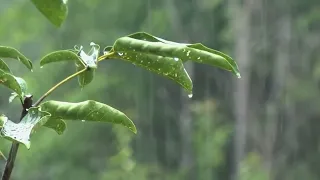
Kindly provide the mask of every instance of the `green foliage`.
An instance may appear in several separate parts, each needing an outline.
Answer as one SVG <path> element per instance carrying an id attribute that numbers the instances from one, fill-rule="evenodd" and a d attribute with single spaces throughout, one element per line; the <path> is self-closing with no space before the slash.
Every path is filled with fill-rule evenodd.
<path id="1" fill-rule="evenodd" d="M 11 73 L 7 72 L 4 71 L 0 69 L 0 84 L 1 84 L 12 90 L 16 93 L 22 98 L 25 94 L 27 89 L 27 85 L 24 79 L 21 79 L 23 78 L 13 76 Z"/>
<path id="2" fill-rule="evenodd" d="M 132 121 L 123 113 L 105 104 L 90 100 L 82 102 L 77 103 L 73 103 L 54 101 L 47 101 L 40 105 L 41 110 L 48 112 L 51 114 L 49 121 L 52 119 L 71 120 L 76 120 L 86 122 L 84 121 L 103 122 L 110 122 L 116 124 L 120 124 L 128 128 L 133 132 L 136 133 L 136 128 Z"/>
<path id="3" fill-rule="evenodd" d="M 0 131 L 1 136 L 12 141 L 16 141 L 23 144 L 29 149 L 31 144 L 30 141 L 30 136 L 32 131 L 34 127 L 43 125 L 47 119 L 45 117 L 51 114 L 39 110 L 39 107 L 29 108 L 27 115 L 18 123 L 17 124 L 8 119 L 5 122 L 3 126 Z"/>
<path id="4" fill-rule="evenodd" d="M 107 58 L 123 59 L 146 69 L 169 78 L 173 80 L 186 89 L 191 96 L 193 86 L 190 78 L 183 65 L 184 62 L 191 60 L 195 62 L 207 64 L 231 71 L 240 78 L 238 67 L 234 60 L 230 57 L 220 52 L 206 47 L 201 44 L 185 44 L 172 42 L 156 37 L 144 32 L 139 32 L 117 39 L 112 47 L 105 47 L 105 53 L 110 56 Z"/>
<path id="5" fill-rule="evenodd" d="M 19 60 L 22 63 L 30 70 L 32 70 L 32 62 L 26 57 L 24 55 L 14 48 L 5 46 L 0 46 L 0 58 L 7 58 Z"/>
<path id="6" fill-rule="evenodd" d="M 168 41 L 146 33 L 139 32 L 117 39 L 112 46 L 107 47 L 103 55 L 99 57 L 100 49 L 99 45 L 91 43 L 91 50 L 87 53 L 84 52 L 82 46 L 73 50 L 64 50 L 56 51 L 45 56 L 40 61 L 40 67 L 53 62 L 73 61 L 76 66 L 76 73 L 66 78 L 50 89 L 34 104 L 29 106 L 23 105 L 23 110 L 29 112 L 22 118 L 21 122 L 15 123 L 9 119 L 2 118 L 0 129 L 1 134 L 4 138 L 24 144 L 29 150 L 30 146 L 30 136 L 35 134 L 33 132 L 42 126 L 55 130 L 58 134 L 62 134 L 66 129 L 66 125 L 65 120 L 79 121 L 106 122 L 123 125 L 135 133 L 137 132 L 135 125 L 124 113 L 105 104 L 91 100 L 75 103 L 59 101 L 51 101 L 41 102 L 59 87 L 73 78 L 77 76 L 80 87 L 84 87 L 93 81 L 98 66 L 98 62 L 106 59 L 121 59 L 168 78 L 174 81 L 184 88 L 191 96 L 193 87 L 192 81 L 183 65 L 186 62 L 190 60 L 199 63 L 211 65 L 225 70 L 230 71 L 240 77 L 240 75 L 237 65 L 232 58 L 221 52 L 208 48 L 201 44 L 185 44 Z M 161 171 L 159 167 L 152 168 L 147 166 L 136 166 L 134 158 L 131 158 L 133 152 L 129 146 L 129 142 L 126 142 L 126 147 L 116 156 L 113 159 L 110 163 L 116 165 L 116 170 L 119 167 L 126 172 L 119 176 L 118 170 L 114 178 L 112 173 L 108 173 L 104 178 L 111 178 L 122 179 L 130 175 L 134 179 L 148 179 L 150 170 L 160 175 Z M 39 0 L 30 0 L 38 9 L 50 22 L 59 27 L 61 26 L 67 15 L 68 11 L 66 1 L 58 0 L 41 1 Z M 23 103 L 26 91 L 26 83 L 23 79 L 13 76 L 9 68 L 5 62 L 0 59 L 0 82 L 15 92 L 9 98 L 10 103 L 17 95 Z M 11 58 L 19 60 L 32 71 L 32 62 L 15 49 L 8 47 L 0 46 L 0 58 Z M 34 81 L 35 87 L 40 87 L 39 81 Z M 56 68 L 54 72 L 59 72 L 64 70 Z M 99 76 L 101 81 L 105 81 L 104 76 Z M 225 138 L 227 131 L 220 134 Z M 133 4 L 144 4 L 140 1 Z M 93 94 L 97 94 L 94 87 Z M 161 177 L 169 177 L 165 175 Z"/>
<path id="7" fill-rule="evenodd" d="M 45 0 L 47 1 L 39 0 L 31 0 L 31 1 L 40 12 L 53 24 L 58 27 L 60 27 L 65 20 L 67 16 L 68 12 L 67 1 L 69 0 Z"/>

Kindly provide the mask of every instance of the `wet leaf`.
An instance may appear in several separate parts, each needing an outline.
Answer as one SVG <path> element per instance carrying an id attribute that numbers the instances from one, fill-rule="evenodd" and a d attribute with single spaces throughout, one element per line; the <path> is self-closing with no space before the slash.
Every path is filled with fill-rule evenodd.
<path id="1" fill-rule="evenodd" d="M 51 115 L 50 114 L 46 112 L 40 111 L 38 107 L 34 107 L 29 109 L 27 115 L 18 123 L 14 123 L 13 121 L 9 120 L 8 120 L 4 123 L 3 127 L 0 132 L 1 136 L 12 141 L 15 141 L 25 145 L 29 150 L 31 145 L 30 140 L 30 136 L 34 127 L 38 126 L 42 126 L 47 120 L 47 116 Z"/>
<path id="2" fill-rule="evenodd" d="M 62 119 L 51 117 L 51 115 L 50 115 L 47 120 L 45 124 L 42 126 L 44 126 L 51 129 L 55 130 L 57 134 L 61 135 L 66 129 L 66 124 Z"/>
<path id="3" fill-rule="evenodd" d="M 49 63 L 58 62 L 67 61 L 71 61 L 80 62 L 81 60 L 77 54 L 69 50 L 60 50 L 48 54 L 43 57 L 40 61 L 40 65 L 41 67 Z"/>
<path id="4" fill-rule="evenodd" d="M 78 76 L 78 81 L 80 86 L 83 87 L 86 85 L 88 85 L 93 80 L 97 66 L 98 62 L 97 59 L 99 55 L 100 48 L 99 45 L 96 44 L 92 42 L 90 43 L 91 49 L 88 53 L 88 54 L 83 51 L 83 47 L 81 46 L 78 53 L 82 61 L 82 63 L 78 62 L 76 62 L 76 70 L 79 71 L 85 68 L 85 66 L 87 66 L 87 70 L 83 73 Z"/>
<path id="5" fill-rule="evenodd" d="M 6 63 L 1 59 L 0 60 L 0 70 L 4 70 L 2 71 L 7 72 L 11 73 L 11 71 Z"/>
<path id="6" fill-rule="evenodd" d="M 211 49 L 199 43 L 193 44 L 178 43 L 162 39 L 143 32 L 138 32 L 118 39 L 113 47 L 114 51 L 119 52 L 125 52 L 132 51 L 157 55 L 163 56 L 167 57 L 178 58 L 185 62 L 189 60 L 196 62 L 210 65 L 218 67 L 222 69 L 230 71 L 238 77 L 240 77 L 240 75 L 237 64 L 232 58 L 225 54 L 219 51 Z"/>
<path id="7" fill-rule="evenodd" d="M 46 1 L 40 0 L 31 0 L 37 9 L 53 24 L 58 27 L 60 27 L 65 20 L 67 16 L 68 13 L 67 0 L 44 0 Z"/>
<path id="8" fill-rule="evenodd" d="M 42 110 L 51 113 L 51 118 L 67 120 L 87 121 L 100 122 L 110 122 L 116 124 L 120 124 L 128 128 L 136 134 L 136 128 L 132 121 L 123 113 L 118 110 L 111 107 L 105 104 L 95 101 L 90 100 L 76 103 L 54 101 L 48 101 L 41 104 L 40 106 Z"/>
<path id="9" fill-rule="evenodd" d="M 0 57 L 3 58 L 9 58 L 18 60 L 24 64 L 29 70 L 32 70 L 32 62 L 21 53 L 17 50 L 15 48 L 4 46 L 0 46 Z"/>
<path id="10" fill-rule="evenodd" d="M 111 58 L 117 59 L 121 59 L 125 60 L 150 71 L 168 78 L 174 81 L 180 85 L 185 89 L 186 89 L 189 94 L 192 94 L 192 90 L 193 86 L 192 81 L 184 67 L 182 61 L 180 60 L 182 59 L 159 56 L 151 54 L 146 54 L 134 52 L 126 52 L 122 53 L 116 53 L 108 57 Z"/>
<path id="11" fill-rule="evenodd" d="M 13 76 L 11 73 L 6 72 L 2 70 L 0 70 L 0 84 L 2 84 L 8 88 L 12 90 L 16 93 L 22 98 L 26 92 L 27 88 L 27 85 L 24 79 L 21 79 L 23 78 Z"/>

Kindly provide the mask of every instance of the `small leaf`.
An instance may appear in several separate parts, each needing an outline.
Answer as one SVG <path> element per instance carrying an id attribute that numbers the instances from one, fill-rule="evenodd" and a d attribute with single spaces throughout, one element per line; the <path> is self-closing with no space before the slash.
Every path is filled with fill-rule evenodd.
<path id="1" fill-rule="evenodd" d="M 15 59 L 20 61 L 30 70 L 32 70 L 32 62 L 21 53 L 17 50 L 15 48 L 4 46 L 0 46 L 0 57 L 5 58 L 10 58 Z"/>
<path id="2" fill-rule="evenodd" d="M 0 60 L 0 70 L 4 70 L 2 71 L 7 72 L 11 73 L 11 71 L 7 64 L 1 59 Z"/>
<path id="3" fill-rule="evenodd" d="M 216 50 L 211 49 L 199 43 L 194 44 L 190 44 L 178 43 L 166 40 L 156 37 L 144 32 L 138 32 L 118 39 L 113 47 L 115 51 L 133 51 L 145 53 L 151 53 L 157 55 L 168 57 L 175 57 L 180 59 L 184 62 L 191 60 L 200 63 L 208 64 L 214 66 L 227 70 L 232 72 L 240 78 L 240 75 L 237 64 L 232 58 L 221 52 Z M 124 44 L 127 45 L 126 48 L 122 48 Z"/>
<path id="4" fill-rule="evenodd" d="M 48 128 L 50 128 L 56 131 L 59 135 L 63 134 L 63 133 L 66 129 L 66 124 L 63 120 L 58 118 L 54 118 L 48 117 L 48 118 L 47 122 L 42 126 L 44 126 Z"/>
<path id="5" fill-rule="evenodd" d="M 98 122 L 110 122 L 116 124 L 120 124 L 128 128 L 136 134 L 136 128 L 132 121 L 123 113 L 105 104 L 95 101 L 89 100 L 81 102 L 77 103 L 73 103 L 56 101 L 49 101 L 45 102 L 40 105 L 41 109 L 51 114 L 51 118 L 59 118 L 65 120 L 91 121 Z"/>
<path id="6" fill-rule="evenodd" d="M 4 84 L 3 85 L 17 93 L 21 98 L 23 97 L 27 89 L 27 85 L 24 79 L 21 79 L 23 78 L 13 76 L 11 73 L 4 72 L 3 70 L 0 70 L 0 84 Z"/>
<path id="7" fill-rule="evenodd" d="M 23 144 L 29 149 L 31 144 L 30 141 L 30 136 L 34 127 L 37 126 L 41 126 L 47 121 L 46 117 L 51 115 L 47 112 L 40 111 L 38 107 L 33 107 L 29 109 L 27 114 L 19 123 L 15 123 L 9 120 L 8 120 L 4 123 L 3 127 L 0 132 L 3 137 L 12 141 L 16 141 Z"/>
<path id="8" fill-rule="evenodd" d="M 56 51 L 48 54 L 43 57 L 40 61 L 40 65 L 41 67 L 49 63 L 55 62 L 70 61 L 81 61 L 78 55 L 75 53 L 69 50 L 59 50 L 61 51 Z"/>
<path id="9" fill-rule="evenodd" d="M 90 43 L 91 49 L 87 55 L 83 50 L 83 47 L 81 46 L 78 53 L 82 61 L 82 63 L 78 62 L 76 62 L 76 70 L 79 71 L 84 69 L 85 68 L 84 65 L 86 66 L 87 70 L 83 73 L 78 76 L 78 81 L 80 86 L 83 87 L 91 82 L 92 82 L 93 78 L 94 78 L 95 72 L 97 68 L 98 61 L 97 61 L 99 54 L 100 49 L 99 45 L 96 44 L 92 42 Z"/>
<path id="10" fill-rule="evenodd" d="M 47 1 L 39 0 L 31 0 L 37 9 L 53 24 L 58 27 L 60 27 L 65 20 L 66 18 L 68 13 L 67 0 L 45 0 Z"/>

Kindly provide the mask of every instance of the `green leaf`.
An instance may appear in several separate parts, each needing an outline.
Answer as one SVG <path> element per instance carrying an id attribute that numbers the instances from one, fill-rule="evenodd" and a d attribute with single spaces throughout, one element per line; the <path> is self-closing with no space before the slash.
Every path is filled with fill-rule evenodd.
<path id="1" fill-rule="evenodd" d="M 15 48 L 4 46 L 0 46 L 0 57 L 3 58 L 8 58 L 15 59 L 20 61 L 30 70 L 32 70 L 32 62 L 21 53 L 17 50 Z"/>
<path id="2" fill-rule="evenodd" d="M 34 127 L 41 126 L 47 121 L 47 116 L 51 115 L 47 112 L 40 111 L 38 107 L 33 107 L 29 109 L 27 114 L 19 123 L 15 123 L 10 120 L 8 120 L 4 123 L 3 127 L 0 132 L 1 136 L 12 141 L 15 141 L 24 144 L 29 150 L 31 145 L 30 140 L 30 136 Z"/>
<path id="3" fill-rule="evenodd" d="M 222 69 L 227 70 L 232 72 L 240 78 L 240 74 L 236 62 L 232 58 L 221 52 L 216 50 L 211 49 L 199 43 L 193 44 L 175 43 L 177 42 L 168 41 L 151 35 L 144 32 L 139 32 L 117 39 L 112 49 L 116 52 L 133 52 L 146 53 L 161 56 L 174 58 L 178 58 L 185 62 L 189 60 L 196 62 L 210 65 L 218 67 Z"/>
<path id="4" fill-rule="evenodd" d="M 67 61 L 71 61 L 80 62 L 81 60 L 77 54 L 69 50 L 59 50 L 61 51 L 56 51 L 48 54 L 43 57 L 40 61 L 40 65 L 41 67 L 49 63 L 58 62 Z"/>
<path id="5" fill-rule="evenodd" d="M 136 134 L 136 128 L 132 121 L 123 113 L 118 110 L 111 107 L 105 104 L 90 100 L 77 103 L 64 102 L 56 101 L 49 101 L 45 102 L 40 105 L 41 109 L 51 114 L 51 118 L 67 120 L 71 120 L 101 122 L 110 122 L 116 124 L 120 124 L 128 128 Z"/>
<path id="6" fill-rule="evenodd" d="M 134 52 L 130 52 L 126 51 L 127 52 L 116 53 L 110 56 L 110 58 L 121 59 L 125 60 L 150 71 L 168 78 L 174 81 L 180 85 L 185 89 L 186 89 L 190 96 L 192 95 L 192 90 L 193 86 L 192 81 L 184 67 L 182 62 L 179 58 L 174 58 L 159 56 L 151 54 L 147 54 Z M 106 47 L 105 50 L 109 50 Z"/>
<path id="7" fill-rule="evenodd" d="M 44 126 L 48 128 L 50 128 L 56 131 L 59 135 L 63 134 L 63 133 L 66 129 L 66 123 L 61 119 L 52 117 L 48 117 L 48 118 L 47 122 L 42 126 Z"/>
<path id="8" fill-rule="evenodd" d="M 0 70 L 0 84 L 4 84 L 3 85 L 17 93 L 21 98 L 23 97 L 27 89 L 27 85 L 24 79 L 21 79 L 23 78 L 13 76 L 11 73 L 6 72 L 2 70 Z"/>
<path id="9" fill-rule="evenodd" d="M 79 71 L 85 68 L 86 65 L 87 70 L 83 73 L 78 76 L 78 81 L 80 86 L 83 87 L 91 82 L 92 82 L 93 78 L 94 78 L 95 72 L 97 68 L 98 61 L 97 61 L 99 54 L 100 49 L 99 45 L 96 44 L 92 42 L 90 44 L 91 48 L 87 55 L 83 50 L 83 47 L 81 46 L 78 53 L 82 61 L 82 63 L 78 62 L 76 62 L 76 70 Z"/>
<path id="10" fill-rule="evenodd" d="M 44 0 L 46 1 L 40 0 L 31 0 L 37 9 L 53 24 L 58 27 L 60 27 L 65 20 L 67 16 L 68 13 L 67 0 Z"/>
<path id="11" fill-rule="evenodd" d="M 11 73 L 11 71 L 7 64 L 1 59 L 0 60 L 0 70 L 4 70 L 2 71 L 7 72 Z"/>

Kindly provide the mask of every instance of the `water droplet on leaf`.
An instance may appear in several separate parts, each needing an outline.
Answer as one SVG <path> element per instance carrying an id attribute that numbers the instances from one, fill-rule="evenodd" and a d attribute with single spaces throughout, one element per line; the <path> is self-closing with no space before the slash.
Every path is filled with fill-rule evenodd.
<path id="1" fill-rule="evenodd" d="M 123 54 L 122 52 L 118 52 L 118 53 L 121 57 Z"/>
<path id="2" fill-rule="evenodd" d="M 85 120 L 80 120 L 83 122 L 85 122 Z"/>
<path id="3" fill-rule="evenodd" d="M 177 61 L 180 59 L 176 57 L 175 56 L 174 60 Z"/>
<path id="4" fill-rule="evenodd" d="M 40 68 L 43 68 L 43 66 L 40 66 Z"/>

